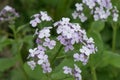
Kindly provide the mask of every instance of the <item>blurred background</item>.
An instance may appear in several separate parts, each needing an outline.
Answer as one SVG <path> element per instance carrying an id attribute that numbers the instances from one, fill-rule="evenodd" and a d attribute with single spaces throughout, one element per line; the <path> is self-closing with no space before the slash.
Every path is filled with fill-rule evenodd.
<path id="1" fill-rule="evenodd" d="M 82 71 L 83 80 L 93 80 L 91 77 L 92 73 L 90 70 L 90 65 L 95 66 L 96 73 L 97 79 L 95 80 L 120 80 L 120 35 L 119 37 L 120 31 L 120 18 L 115 24 L 117 25 L 115 42 L 115 48 L 116 49 L 112 50 L 113 30 L 112 26 L 111 21 L 101 22 L 94 22 L 91 16 L 90 17 L 87 9 L 85 12 L 87 16 L 88 14 L 89 18 L 85 23 L 80 23 L 79 19 L 73 20 L 71 14 L 75 9 L 75 3 L 80 2 L 82 1 L 80 0 L 0 0 L 0 10 L 2 10 L 6 5 L 10 5 L 11 7 L 15 8 L 16 12 L 18 12 L 20 16 L 19 18 L 15 19 L 14 29 L 10 28 L 8 22 L 0 22 L 0 80 L 48 80 L 44 77 L 45 78 L 40 77 L 43 76 L 41 69 L 37 68 L 36 68 L 33 72 L 26 63 L 27 59 L 29 53 L 28 52 L 29 48 L 33 48 L 35 40 L 34 40 L 33 36 L 35 29 L 30 26 L 32 25 L 29 25 L 30 18 L 33 14 L 38 13 L 40 12 L 38 11 L 47 11 L 49 15 L 53 18 L 54 22 L 59 20 L 63 17 L 69 17 L 71 18 L 71 22 L 78 22 L 81 26 L 83 28 L 88 32 L 88 36 L 92 36 L 94 38 L 97 48 L 98 46 L 98 51 L 94 56 L 93 54 L 90 58 L 89 64 L 84 67 L 82 66 L 83 73 Z M 119 11 L 120 11 L 120 0 L 112 0 L 113 5 L 116 5 Z M 55 80 L 73 80 L 71 79 L 52 79 Z M 61 75 L 62 78 L 62 74 L 57 74 Z M 53 34 L 54 38 L 55 34 Z"/>

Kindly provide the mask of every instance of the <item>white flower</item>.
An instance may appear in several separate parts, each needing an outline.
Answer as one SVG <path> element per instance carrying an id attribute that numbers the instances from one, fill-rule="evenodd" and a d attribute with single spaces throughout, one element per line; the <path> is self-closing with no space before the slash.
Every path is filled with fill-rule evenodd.
<path id="1" fill-rule="evenodd" d="M 43 46 L 47 46 L 49 49 L 53 49 L 56 44 L 56 41 L 52 40 L 48 39 L 50 38 L 45 38 L 45 43 L 44 41 Z"/>
<path id="2" fill-rule="evenodd" d="M 30 23 L 32 26 L 32 27 L 36 27 L 37 26 L 37 22 L 35 20 L 31 20 Z"/>
<path id="3" fill-rule="evenodd" d="M 11 11 L 13 8 L 7 5 L 8 6 L 6 6 L 3 8 L 7 11 Z"/>
<path id="4" fill-rule="evenodd" d="M 96 14 L 93 16 L 95 21 L 97 21 L 101 18 L 98 17 L 100 16 Z"/>
<path id="5" fill-rule="evenodd" d="M 38 37 L 40 38 L 49 37 L 50 35 L 50 29 L 53 27 L 47 27 L 43 28 L 43 29 L 39 31 Z"/>
<path id="6" fill-rule="evenodd" d="M 91 50 L 86 47 L 87 46 L 82 46 L 82 49 L 81 47 L 80 52 L 86 54 L 88 57 L 91 53 Z"/>
<path id="7" fill-rule="evenodd" d="M 29 53 L 30 53 L 28 58 L 30 57 L 34 57 L 37 53 L 38 55 L 37 48 L 33 48 L 35 49 L 29 49 Z"/>
<path id="8" fill-rule="evenodd" d="M 76 19 L 77 18 L 79 14 L 75 11 L 72 13 L 73 19 Z"/>
<path id="9" fill-rule="evenodd" d="M 52 68 L 50 68 L 50 64 L 51 63 L 47 62 L 43 64 L 42 63 L 43 73 L 50 73 L 52 70 Z"/>
<path id="10" fill-rule="evenodd" d="M 79 14 L 79 17 L 81 21 L 81 22 L 85 22 L 87 19 L 87 18 L 82 12 L 80 16 Z"/>
<path id="11" fill-rule="evenodd" d="M 41 11 L 40 13 L 41 15 L 41 20 L 44 21 L 48 21 L 52 20 L 52 18 L 46 14 L 48 13 L 46 12 Z"/>
<path id="12" fill-rule="evenodd" d="M 74 61 L 80 61 L 80 55 L 77 53 L 76 53 L 72 56 L 74 57 Z"/>
<path id="13" fill-rule="evenodd" d="M 76 8 L 77 11 L 82 11 L 83 9 L 82 5 L 83 7 L 83 4 L 82 3 L 78 4 L 80 3 L 77 3 L 75 4 Z"/>
<path id="14" fill-rule="evenodd" d="M 43 64 L 44 61 L 45 63 L 48 58 L 48 56 L 44 54 L 40 54 L 37 56 L 39 59 L 37 63 L 40 65 Z"/>
<path id="15" fill-rule="evenodd" d="M 33 71 L 36 66 L 36 63 L 34 61 L 30 61 L 26 63 L 31 67 L 31 68 Z"/>
<path id="16" fill-rule="evenodd" d="M 113 21 L 117 22 L 118 20 L 119 15 L 115 13 L 113 15 Z"/>
<path id="17" fill-rule="evenodd" d="M 73 75 L 75 76 L 76 80 L 82 80 L 81 73 L 82 72 L 79 67 L 75 64 L 74 65 L 75 68 L 74 69 L 75 72 L 73 72 L 74 74 Z"/>
<path id="18" fill-rule="evenodd" d="M 30 25 L 31 23 L 32 27 L 36 27 L 38 23 L 40 23 L 41 22 L 39 18 L 37 16 L 35 19 L 30 21 Z"/>
<path id="19" fill-rule="evenodd" d="M 63 67 L 64 73 L 65 74 L 71 74 L 72 76 L 72 69 L 66 66 Z"/>
<path id="20" fill-rule="evenodd" d="M 69 39 L 73 37 L 72 36 L 74 33 L 74 29 L 69 28 L 71 27 L 65 26 L 64 25 L 63 36 L 65 36 Z"/>

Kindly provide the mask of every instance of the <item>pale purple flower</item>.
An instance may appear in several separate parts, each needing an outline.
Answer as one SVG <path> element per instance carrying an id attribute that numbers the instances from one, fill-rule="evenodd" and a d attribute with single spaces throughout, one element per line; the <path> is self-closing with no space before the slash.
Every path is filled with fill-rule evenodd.
<path id="1" fill-rule="evenodd" d="M 73 19 L 79 18 L 81 22 L 85 22 L 87 19 L 87 18 L 84 13 L 83 10 L 85 9 L 81 6 L 86 5 L 90 10 L 90 14 L 94 16 L 93 17 L 95 21 L 102 20 L 107 20 L 111 15 L 113 17 L 113 21 L 117 22 L 115 21 L 117 21 L 119 16 L 118 13 L 114 13 L 113 9 L 114 10 L 113 4 L 112 6 L 111 0 L 82 0 L 82 3 L 76 3 L 75 6 L 76 6 L 76 10 L 72 13 Z M 117 8 L 116 10 L 118 11 Z"/>
<path id="2" fill-rule="evenodd" d="M 40 45 L 37 46 L 39 47 L 37 47 L 39 51 L 46 51 L 46 48 Z"/>
<path id="3" fill-rule="evenodd" d="M 80 18 L 81 22 L 85 22 L 87 19 L 87 18 L 82 12 L 78 17 Z"/>
<path id="4" fill-rule="evenodd" d="M 102 6 L 108 9 L 112 9 L 112 5 L 111 0 L 101 0 L 101 6 Z"/>
<path id="5" fill-rule="evenodd" d="M 72 56 L 74 57 L 74 61 L 80 61 L 84 64 L 82 65 L 86 65 L 88 61 L 89 57 L 90 56 L 87 56 L 83 53 L 80 54 L 76 53 Z"/>
<path id="6" fill-rule="evenodd" d="M 70 68 L 66 66 L 63 67 L 64 73 L 64 74 L 68 74 L 72 75 L 72 68 Z"/>
<path id="7" fill-rule="evenodd" d="M 88 56 L 93 53 L 91 53 L 92 51 L 86 46 L 82 46 L 81 50 L 80 48 L 80 53 L 83 53 Z"/>
<path id="8" fill-rule="evenodd" d="M 39 31 L 38 36 L 40 38 L 45 38 L 50 37 L 50 29 L 53 27 L 44 27 L 43 29 Z"/>
<path id="9" fill-rule="evenodd" d="M 73 69 L 69 67 L 65 66 L 63 67 L 64 73 L 64 74 L 68 74 L 72 76 L 74 76 L 75 80 L 82 80 L 81 72 L 82 72 L 80 68 L 75 64 L 74 63 L 74 68 Z"/>
<path id="10" fill-rule="evenodd" d="M 33 57 L 40 52 L 37 51 L 37 48 L 33 48 L 35 49 L 29 49 L 29 54 L 30 52 L 29 57 Z"/>
<path id="11" fill-rule="evenodd" d="M 41 20 L 44 21 L 51 21 L 53 19 L 51 17 L 47 15 L 47 12 L 40 11 Z"/>
<path id="12" fill-rule="evenodd" d="M 30 25 L 31 23 L 32 27 L 36 27 L 38 23 L 40 23 L 41 22 L 39 18 L 37 16 L 35 19 L 30 21 Z"/>
<path id="13" fill-rule="evenodd" d="M 36 64 L 41 65 L 43 69 L 44 74 L 45 73 L 48 73 L 52 71 L 51 66 L 50 68 L 50 64 L 48 60 L 48 55 L 45 54 L 46 49 L 42 46 L 40 45 L 37 46 L 39 47 L 32 49 L 29 50 L 30 53 L 28 57 L 29 58 L 31 59 L 32 57 L 32 61 L 29 61 L 28 64 L 32 69 L 33 71 L 36 66 Z"/>
<path id="14" fill-rule="evenodd" d="M 11 11 L 13 8 L 12 7 L 7 5 L 6 7 L 5 5 L 4 9 L 7 11 Z"/>
<path id="15" fill-rule="evenodd" d="M 118 21 L 119 14 L 117 13 L 120 11 L 118 11 L 116 6 L 114 6 L 114 8 L 112 12 L 113 12 L 113 21 L 116 22 Z"/>
<path id="16" fill-rule="evenodd" d="M 34 18 L 34 19 L 30 21 L 30 24 L 33 26 L 31 27 L 36 27 L 38 23 L 41 23 L 43 21 L 51 21 L 53 19 L 49 16 L 48 16 L 46 11 L 40 11 L 40 12 L 41 13 L 35 14 L 31 17 Z"/>
<path id="17" fill-rule="evenodd" d="M 56 41 L 52 40 L 48 39 L 50 38 L 45 38 L 45 42 L 43 42 L 43 46 L 45 46 L 46 48 L 46 45 L 49 49 L 53 49 L 56 44 Z"/>
<path id="18" fill-rule="evenodd" d="M 81 72 L 82 72 L 79 67 L 75 64 L 74 63 L 73 75 L 75 78 L 75 80 L 82 80 Z"/>
<path id="19" fill-rule="evenodd" d="M 37 63 L 40 65 L 47 61 L 48 60 L 48 56 L 43 53 L 39 53 L 41 54 L 37 55 L 38 59 L 39 59 Z"/>
<path id="20" fill-rule="evenodd" d="M 115 13 L 113 15 L 113 21 L 117 22 L 118 20 L 119 15 Z"/>
<path id="21" fill-rule="evenodd" d="M 17 18 L 18 16 L 19 18 L 19 14 L 15 11 L 15 9 L 10 6 L 8 6 L 8 5 L 4 7 L 0 12 L 0 21 L 11 21 Z"/>
<path id="22" fill-rule="evenodd" d="M 28 61 L 27 63 L 30 67 L 33 71 L 36 66 L 36 63 L 33 61 Z"/>
<path id="23" fill-rule="evenodd" d="M 78 14 L 75 10 L 72 14 L 73 19 L 77 19 L 78 15 L 79 17 L 79 12 Z"/>
<path id="24" fill-rule="evenodd" d="M 65 49 L 65 53 L 66 52 L 70 50 L 74 50 L 74 48 L 72 44 L 67 44 L 69 45 L 66 45 L 64 49 Z"/>
<path id="25" fill-rule="evenodd" d="M 81 52 L 77 53 L 76 53 L 72 56 L 74 57 L 74 61 L 80 61 L 85 65 L 88 61 L 90 54 L 92 54 L 96 52 L 97 50 L 97 48 L 95 47 L 93 38 L 89 37 L 91 38 L 87 38 L 87 36 L 84 36 L 83 43 L 84 44 L 80 49 L 79 51 Z"/>
<path id="26" fill-rule="evenodd" d="M 75 4 L 76 8 L 77 11 L 82 11 L 83 9 L 83 4 L 79 3 L 81 4 L 77 3 Z"/>
<path id="27" fill-rule="evenodd" d="M 50 63 L 46 61 L 46 63 L 42 64 L 43 72 L 44 73 L 50 73 L 52 70 L 51 66 L 50 68 Z"/>
<path id="28" fill-rule="evenodd" d="M 56 38 L 60 41 L 60 43 L 64 45 L 65 52 L 70 51 L 68 50 L 73 50 L 74 49 L 73 45 L 76 43 L 80 43 L 85 44 L 87 40 L 88 42 L 89 38 L 88 40 L 85 30 L 82 30 L 80 26 L 78 25 L 80 24 L 74 23 L 70 23 L 69 20 L 70 22 L 69 18 L 64 19 L 66 18 L 63 18 L 63 19 L 55 23 L 54 22 L 54 26 L 57 26 L 57 33 L 60 35 Z M 87 48 L 89 47 L 85 48 L 89 50 L 86 51 L 90 50 Z M 88 54 L 87 52 L 86 54 Z"/>

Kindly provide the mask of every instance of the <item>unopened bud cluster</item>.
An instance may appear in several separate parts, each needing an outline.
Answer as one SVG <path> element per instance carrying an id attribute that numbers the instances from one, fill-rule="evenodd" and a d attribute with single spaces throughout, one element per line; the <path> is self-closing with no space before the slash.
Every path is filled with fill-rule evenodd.
<path id="1" fill-rule="evenodd" d="M 9 21 L 15 19 L 17 17 L 19 17 L 19 15 L 15 10 L 15 9 L 10 6 L 8 6 L 8 5 L 4 7 L 0 12 L 0 21 Z"/>

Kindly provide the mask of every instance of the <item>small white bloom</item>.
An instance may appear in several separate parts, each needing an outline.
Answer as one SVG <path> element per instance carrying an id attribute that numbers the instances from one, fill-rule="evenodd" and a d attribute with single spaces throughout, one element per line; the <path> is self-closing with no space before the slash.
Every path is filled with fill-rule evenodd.
<path id="1" fill-rule="evenodd" d="M 80 52 L 86 54 L 88 57 L 91 53 L 91 50 L 86 47 L 87 46 L 82 46 L 82 49 L 81 47 Z"/>
<path id="2" fill-rule="evenodd" d="M 7 7 L 6 5 L 4 9 L 7 11 L 11 11 L 13 8 L 7 5 Z"/>
<path id="3" fill-rule="evenodd" d="M 80 3 L 77 3 L 75 4 L 76 8 L 77 11 L 82 11 L 83 9 L 83 4 L 82 3 L 78 4 Z"/>
<path id="4" fill-rule="evenodd" d="M 46 14 L 48 13 L 46 12 L 41 11 L 40 13 L 41 15 L 41 20 L 44 21 L 48 21 L 52 20 L 52 18 Z"/>
<path id="5" fill-rule="evenodd" d="M 37 50 L 37 48 L 33 48 L 35 49 L 29 49 L 29 53 L 30 53 L 28 58 L 30 57 L 34 57 L 37 53 L 38 55 Z"/>
<path id="6" fill-rule="evenodd" d="M 79 14 L 79 17 L 81 21 L 81 22 L 85 22 L 87 19 L 87 18 L 82 12 L 80 16 Z"/>
<path id="7" fill-rule="evenodd" d="M 75 19 L 76 19 L 79 15 L 75 10 L 72 14 L 74 20 Z"/>
<path id="8" fill-rule="evenodd" d="M 36 66 L 36 63 L 34 61 L 30 61 L 26 63 L 31 67 L 31 68 L 33 71 Z"/>
<path id="9" fill-rule="evenodd" d="M 113 15 L 113 21 L 117 22 L 118 20 L 119 15 L 115 13 Z"/>
<path id="10" fill-rule="evenodd" d="M 72 76 L 72 69 L 66 66 L 63 67 L 64 73 L 65 74 L 71 74 Z"/>
<path id="11" fill-rule="evenodd" d="M 38 57 L 39 59 L 37 63 L 40 65 L 43 64 L 44 61 L 45 63 L 48 58 L 48 56 L 44 54 L 39 54 Z"/>
<path id="12" fill-rule="evenodd" d="M 53 27 L 47 27 L 43 28 L 43 29 L 39 31 L 38 37 L 40 38 L 49 37 L 50 35 L 50 29 Z"/>

